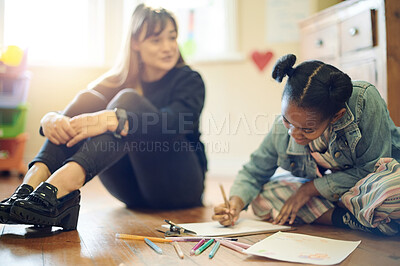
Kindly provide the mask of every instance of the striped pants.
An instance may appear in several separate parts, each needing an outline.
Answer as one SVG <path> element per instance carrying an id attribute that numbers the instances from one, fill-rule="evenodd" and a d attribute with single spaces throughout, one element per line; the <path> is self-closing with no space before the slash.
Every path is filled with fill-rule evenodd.
<path id="1" fill-rule="evenodd" d="M 357 182 L 349 191 L 342 195 L 341 202 L 348 208 L 363 226 L 377 228 L 386 235 L 393 235 L 399 233 L 400 223 L 400 165 L 396 160 L 389 158 L 382 158 L 377 162 L 375 171 Z M 261 192 L 251 204 L 254 214 L 264 220 L 275 219 L 278 215 L 285 202 L 301 185 L 310 180 L 303 178 L 295 177 L 288 173 L 282 173 L 274 176 L 271 181 L 265 184 Z M 296 223 L 312 223 L 324 213 L 335 206 L 334 203 L 322 197 L 313 197 L 310 201 L 303 206 L 298 212 L 296 219 Z"/>

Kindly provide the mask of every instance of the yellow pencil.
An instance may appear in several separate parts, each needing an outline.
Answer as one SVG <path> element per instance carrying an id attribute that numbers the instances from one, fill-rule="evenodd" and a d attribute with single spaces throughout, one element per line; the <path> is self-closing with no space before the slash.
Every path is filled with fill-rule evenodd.
<path id="1" fill-rule="evenodd" d="M 230 212 L 230 205 L 225 193 L 224 189 L 222 185 L 223 184 L 220 184 L 220 188 L 225 204 L 225 205 L 228 209 Z M 230 213 L 228 214 L 231 225 L 233 225 L 233 219 L 231 214 Z"/>
<path id="2" fill-rule="evenodd" d="M 172 242 L 172 240 L 168 239 L 160 238 L 156 237 L 140 236 L 138 235 L 122 234 L 117 233 L 116 236 L 116 238 L 124 239 L 137 240 L 144 240 L 146 238 L 154 242 L 158 242 L 163 243 L 168 242 Z"/>

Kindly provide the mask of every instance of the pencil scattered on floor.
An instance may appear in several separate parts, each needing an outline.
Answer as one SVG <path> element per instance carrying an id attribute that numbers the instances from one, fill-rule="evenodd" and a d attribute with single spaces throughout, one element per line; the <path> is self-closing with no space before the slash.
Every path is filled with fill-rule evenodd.
<path id="1" fill-rule="evenodd" d="M 158 242 L 162 243 L 167 242 L 172 242 L 172 240 L 170 239 L 160 238 L 156 237 L 140 236 L 138 235 L 122 234 L 117 233 L 116 236 L 116 238 L 124 239 L 137 240 L 144 240 L 146 238 L 154 242 Z"/>
<path id="2" fill-rule="evenodd" d="M 220 242 L 218 241 L 217 240 L 214 246 L 209 254 L 209 258 L 212 259 L 214 257 L 220 246 Z"/>
<path id="3" fill-rule="evenodd" d="M 178 255 L 181 259 L 184 259 L 184 255 L 181 248 L 180 247 L 178 243 L 179 242 L 172 242 L 172 244 L 174 247 Z"/>
<path id="4" fill-rule="evenodd" d="M 211 239 L 209 240 L 195 251 L 195 255 L 199 255 L 200 254 L 211 245 L 214 241 L 214 239 Z"/>
<path id="5" fill-rule="evenodd" d="M 190 255 L 194 255 L 196 250 L 202 245 L 204 244 L 205 240 L 204 238 L 202 239 L 191 249 L 190 254 Z"/>
<path id="6" fill-rule="evenodd" d="M 144 240 L 146 243 L 148 245 L 156 252 L 160 254 L 164 253 L 163 252 L 161 248 L 156 245 L 151 241 L 147 238 L 144 238 Z"/>

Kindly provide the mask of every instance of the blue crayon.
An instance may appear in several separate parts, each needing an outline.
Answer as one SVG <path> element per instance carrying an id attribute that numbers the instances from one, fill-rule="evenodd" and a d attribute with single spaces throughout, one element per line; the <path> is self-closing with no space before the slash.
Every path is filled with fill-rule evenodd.
<path id="1" fill-rule="evenodd" d="M 212 259 L 216 253 L 220 246 L 220 242 L 218 241 L 217 241 L 209 254 L 209 258 Z"/>
<path id="2" fill-rule="evenodd" d="M 146 238 L 144 238 L 144 240 L 146 243 L 147 244 L 154 250 L 158 253 L 161 254 L 162 254 L 162 249 L 155 244 L 153 242 Z"/>

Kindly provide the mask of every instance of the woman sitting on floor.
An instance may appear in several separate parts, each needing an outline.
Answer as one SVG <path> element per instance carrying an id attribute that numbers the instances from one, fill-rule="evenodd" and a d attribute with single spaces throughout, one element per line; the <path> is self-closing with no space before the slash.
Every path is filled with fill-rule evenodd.
<path id="1" fill-rule="evenodd" d="M 32 162 L 22 184 L 11 197 L 0 203 L 0 222 L 60 226 L 67 230 L 76 229 L 79 211 L 80 195 L 79 189 L 97 175 L 110 193 L 130 207 L 170 209 L 192 207 L 202 205 L 206 160 L 203 145 L 200 141 L 199 120 L 204 103 L 205 89 L 201 76 L 184 63 L 177 44 L 177 24 L 172 14 L 164 9 L 153 9 L 140 4 L 133 13 L 125 45 L 118 62 L 111 70 L 90 85 L 90 89 L 79 94 L 62 114 L 52 112 L 45 115 L 41 122 L 42 133 L 47 138 L 40 152 Z"/>

